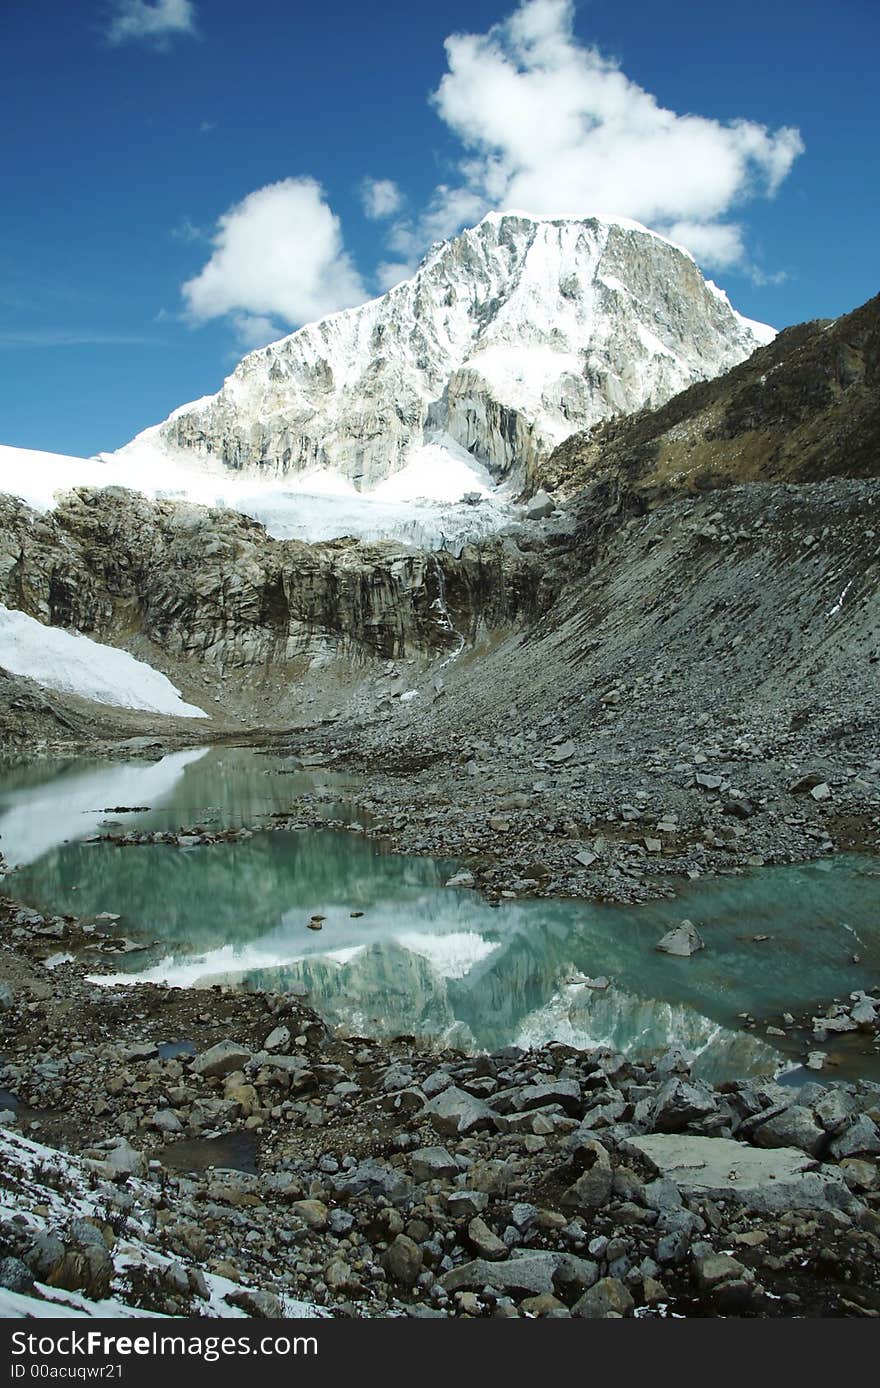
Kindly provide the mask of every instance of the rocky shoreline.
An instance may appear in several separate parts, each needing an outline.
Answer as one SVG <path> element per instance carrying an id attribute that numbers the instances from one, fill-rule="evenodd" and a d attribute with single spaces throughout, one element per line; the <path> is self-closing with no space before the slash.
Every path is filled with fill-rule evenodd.
<path id="1" fill-rule="evenodd" d="M 119 947 L 112 920 L 67 928 L 96 945 L 94 964 L 72 961 L 45 968 L 55 941 L 26 925 L 21 910 L 3 902 L 5 943 L 0 954 L 0 1144 L 0 1293 L 17 1306 L 31 1297 L 61 1297 L 87 1315 L 111 1298 L 118 1314 L 418 1316 L 458 1317 L 880 1316 L 880 1086 L 868 1083 L 790 1086 L 749 1080 L 712 1087 L 689 1076 L 687 1055 L 674 1051 L 645 1066 L 605 1050 L 583 1053 L 561 1044 L 475 1056 L 429 1047 L 408 1036 L 385 1042 L 334 1034 L 300 999 L 289 996 L 136 984 L 107 987 L 88 981 Z"/>

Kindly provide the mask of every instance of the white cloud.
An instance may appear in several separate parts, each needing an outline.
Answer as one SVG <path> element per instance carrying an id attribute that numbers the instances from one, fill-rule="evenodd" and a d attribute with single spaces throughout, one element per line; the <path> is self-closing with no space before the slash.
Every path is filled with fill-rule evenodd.
<path id="1" fill-rule="evenodd" d="M 106 35 L 112 44 L 120 44 L 128 41 L 151 40 L 164 43 L 175 35 L 195 34 L 195 7 L 192 0 L 115 0 L 114 12 Z"/>
<path id="2" fill-rule="evenodd" d="M 378 265 L 375 272 L 375 279 L 380 289 L 385 291 L 395 286 L 410 277 L 413 273 L 415 267 L 411 261 L 396 261 L 392 262 L 383 262 Z"/>
<path id="3" fill-rule="evenodd" d="M 204 230 L 192 222 L 188 217 L 184 217 L 178 225 L 172 228 L 170 234 L 173 239 L 188 243 L 192 243 L 208 239 Z"/>
<path id="4" fill-rule="evenodd" d="M 190 318 L 199 322 L 234 313 L 239 331 L 260 334 L 273 317 L 293 327 L 363 301 L 367 296 L 359 275 L 343 244 L 339 220 L 325 201 L 322 188 L 311 178 L 289 178 L 254 191 L 221 215 L 213 239 L 214 252 L 199 274 L 184 284 L 182 291 Z"/>
<path id="5" fill-rule="evenodd" d="M 396 183 L 389 179 L 380 179 L 366 178 L 361 185 L 361 196 L 366 216 L 372 220 L 380 220 L 391 216 L 400 210 L 404 200 L 402 193 Z"/>
<path id="6" fill-rule="evenodd" d="M 744 232 L 729 214 L 749 197 L 774 195 L 804 147 L 798 130 L 787 127 L 774 131 L 747 118 L 727 122 L 668 110 L 594 47 L 580 43 L 573 33 L 574 0 L 525 0 L 513 15 L 484 34 L 454 34 L 445 41 L 448 69 L 432 98 L 437 112 L 465 147 L 457 181 L 440 185 L 419 222 L 396 225 L 389 243 L 397 253 L 410 258 L 434 238 L 448 236 L 492 209 L 514 208 L 537 214 L 585 216 L 602 213 L 634 218 L 683 242 L 704 264 L 727 267 L 745 260 Z"/>
<path id="7" fill-rule="evenodd" d="M 242 346 L 252 349 L 267 345 L 285 335 L 283 330 L 270 317 L 263 315 L 235 314 L 233 318 L 236 333 Z"/>

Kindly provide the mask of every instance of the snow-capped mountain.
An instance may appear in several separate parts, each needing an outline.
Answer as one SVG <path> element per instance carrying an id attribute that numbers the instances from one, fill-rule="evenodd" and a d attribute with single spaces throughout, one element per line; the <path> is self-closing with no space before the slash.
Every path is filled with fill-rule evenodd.
<path id="1" fill-rule="evenodd" d="M 412 278 L 363 306 L 329 316 L 245 357 L 217 394 L 179 409 L 120 451 L 120 458 L 147 463 L 152 458 L 219 462 L 229 469 L 308 490 L 367 493 L 387 503 L 424 497 L 452 503 L 470 490 L 486 495 L 499 481 L 518 486 L 541 455 L 572 433 L 611 415 L 662 403 L 687 385 L 731 368 L 773 337 L 773 330 L 737 315 L 724 293 L 705 280 L 689 254 L 635 223 L 609 219 L 537 218 L 518 213 L 490 214 L 477 226 L 434 248 Z"/>

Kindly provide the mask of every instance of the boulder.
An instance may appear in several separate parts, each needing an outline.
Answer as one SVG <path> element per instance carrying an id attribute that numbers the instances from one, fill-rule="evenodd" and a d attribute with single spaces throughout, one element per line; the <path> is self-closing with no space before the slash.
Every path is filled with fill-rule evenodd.
<path id="1" fill-rule="evenodd" d="M 600 1280 L 587 1290 L 572 1308 L 572 1316 L 580 1318 L 590 1318 L 595 1319 L 624 1317 L 631 1314 L 635 1305 L 632 1295 L 618 1278 L 607 1277 Z"/>
<path id="2" fill-rule="evenodd" d="M 486 1103 L 454 1085 L 450 1085 L 426 1104 L 423 1112 L 437 1132 L 450 1137 L 464 1136 L 476 1131 L 494 1128 L 496 1124 L 494 1115 Z"/>
<path id="3" fill-rule="evenodd" d="M 705 943 L 694 924 L 688 920 L 683 920 L 679 925 L 667 932 L 655 946 L 656 950 L 678 957 L 689 957 L 705 947 Z"/>
<path id="4" fill-rule="evenodd" d="M 798 1104 L 793 1104 L 756 1128 L 753 1134 L 755 1145 L 766 1148 L 794 1147 L 813 1156 L 818 1155 L 828 1143 L 826 1133 L 809 1108 Z"/>
<path id="5" fill-rule="evenodd" d="M 412 1287 L 422 1272 L 424 1258 L 422 1250 L 411 1238 L 401 1233 L 395 1237 L 383 1255 L 381 1261 L 385 1270 L 394 1281 L 406 1287 Z"/>
<path id="6" fill-rule="evenodd" d="M 508 1245 L 494 1233 L 481 1217 L 476 1216 L 469 1221 L 467 1232 L 468 1240 L 476 1253 L 482 1258 L 492 1261 L 499 1261 L 507 1258 L 509 1254 Z"/>
<path id="7" fill-rule="evenodd" d="M 409 1168 L 415 1181 L 419 1183 L 436 1179 L 451 1179 L 459 1175 L 459 1167 L 454 1157 L 443 1147 L 435 1146 L 416 1150 L 409 1158 Z"/>
<path id="8" fill-rule="evenodd" d="M 689 1123 L 713 1113 L 717 1110 L 717 1099 L 713 1090 L 699 1081 L 689 1081 L 682 1078 L 674 1077 L 666 1081 L 656 1095 L 651 1112 L 651 1126 L 654 1131 L 667 1133 L 680 1131 Z"/>
<path id="9" fill-rule="evenodd" d="M 410 1178 L 386 1163 L 374 1158 L 367 1158 L 352 1169 L 333 1178 L 334 1187 L 342 1193 L 354 1196 L 367 1195 L 373 1198 L 382 1197 L 394 1204 L 404 1204 L 412 1195 L 412 1182 Z"/>
<path id="10" fill-rule="evenodd" d="M 534 494 L 525 505 L 525 514 L 527 519 L 533 521 L 545 519 L 551 515 L 556 508 L 553 498 L 545 491 L 541 489 Z"/>
<path id="11" fill-rule="evenodd" d="M 693 1266 L 693 1277 L 701 1291 L 711 1291 L 723 1283 L 742 1278 L 746 1270 L 744 1266 L 728 1254 L 712 1252 L 695 1256 Z"/>
<path id="12" fill-rule="evenodd" d="M 325 1230 L 328 1225 L 329 1212 L 326 1204 L 318 1199 L 302 1199 L 292 1203 L 291 1210 L 310 1229 L 317 1232 Z"/>
<path id="13" fill-rule="evenodd" d="M 553 1292 L 558 1255 L 552 1252 L 539 1251 L 512 1256 L 505 1262 L 494 1263 L 481 1258 L 456 1267 L 439 1278 L 440 1283 L 447 1292 L 462 1290 L 480 1290 L 489 1284 L 499 1290 L 525 1296 Z"/>
<path id="14" fill-rule="evenodd" d="M 192 1068 L 194 1072 L 205 1077 L 221 1077 L 243 1068 L 252 1058 L 252 1051 L 231 1040 L 223 1040 L 195 1057 Z"/>
<path id="15" fill-rule="evenodd" d="M 794 1209 L 849 1210 L 858 1206 L 838 1168 L 818 1164 L 802 1151 L 790 1148 L 759 1149 L 735 1140 L 682 1134 L 654 1134 L 627 1138 L 621 1146 L 624 1153 L 645 1157 L 658 1174 L 672 1180 L 683 1195 L 725 1200 L 744 1205 L 761 1213 L 779 1213 Z"/>
<path id="16" fill-rule="evenodd" d="M 562 1194 L 560 1202 L 563 1208 L 590 1211 L 604 1206 L 610 1198 L 613 1184 L 613 1175 L 609 1154 L 599 1141 L 588 1139 L 578 1145 L 578 1158 L 589 1161 L 589 1166 Z"/>
<path id="17" fill-rule="evenodd" d="M 838 1160 L 859 1155 L 880 1153 L 880 1133 L 874 1121 L 865 1113 L 857 1117 L 846 1127 L 832 1139 L 830 1147 L 831 1154 Z"/>

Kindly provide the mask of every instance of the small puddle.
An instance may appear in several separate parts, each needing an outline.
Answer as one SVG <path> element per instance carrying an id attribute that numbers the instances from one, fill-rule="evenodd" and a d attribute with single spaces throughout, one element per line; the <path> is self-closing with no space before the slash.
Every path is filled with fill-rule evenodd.
<path id="1" fill-rule="evenodd" d="M 257 1173 L 257 1140 L 251 1132 L 234 1132 L 213 1138 L 195 1139 L 185 1139 L 166 1145 L 157 1155 L 163 1166 L 176 1171 L 201 1173 L 211 1169 L 229 1169 L 252 1175 Z"/>
<path id="2" fill-rule="evenodd" d="M 163 1042 L 157 1044 L 158 1058 L 164 1060 L 176 1059 L 181 1056 L 191 1057 L 196 1054 L 196 1046 L 192 1041 L 186 1040 Z"/>

